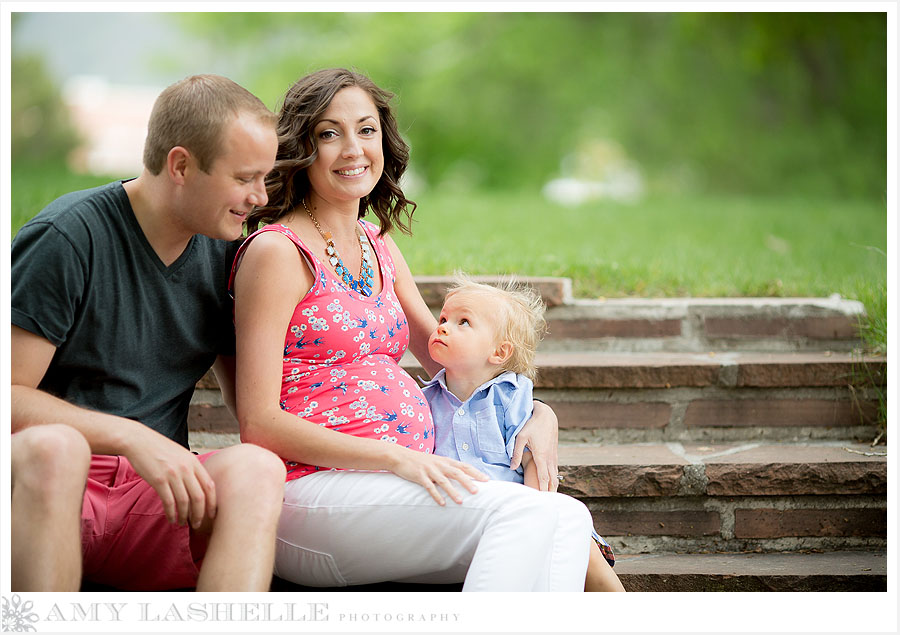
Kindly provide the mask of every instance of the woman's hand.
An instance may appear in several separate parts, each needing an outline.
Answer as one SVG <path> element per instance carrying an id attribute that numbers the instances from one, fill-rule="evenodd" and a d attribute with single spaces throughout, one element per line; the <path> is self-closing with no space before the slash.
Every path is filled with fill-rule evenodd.
<path id="1" fill-rule="evenodd" d="M 525 446 L 530 448 L 536 468 L 538 482 L 540 491 L 556 491 L 558 487 L 558 426 L 557 417 L 550 407 L 543 403 L 535 401 L 533 415 L 517 435 L 514 451 L 510 465 L 511 469 L 516 469 L 521 462 Z"/>
<path id="2" fill-rule="evenodd" d="M 477 487 L 472 480 L 488 481 L 489 477 L 475 468 L 465 463 L 444 457 L 424 453 L 397 446 L 393 446 L 397 451 L 392 457 L 390 471 L 405 479 L 423 486 L 439 505 L 445 505 L 445 501 L 438 490 L 438 486 L 446 492 L 455 503 L 462 504 L 462 498 L 456 488 L 451 484 L 451 480 L 455 480 L 473 494 L 477 492 Z"/>

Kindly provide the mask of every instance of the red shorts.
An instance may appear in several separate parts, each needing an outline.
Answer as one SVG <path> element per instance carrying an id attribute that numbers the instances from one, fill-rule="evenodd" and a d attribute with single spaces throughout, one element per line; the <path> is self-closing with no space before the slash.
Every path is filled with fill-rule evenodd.
<path id="1" fill-rule="evenodd" d="M 205 551 L 206 537 L 196 536 L 192 550 L 192 533 L 188 525 L 181 526 L 168 521 L 160 498 L 153 488 L 138 475 L 125 457 L 110 455 L 93 455 L 83 501 L 82 528 L 83 573 L 85 580 L 123 590 L 144 590 L 149 591 L 194 588 L 196 584 L 201 560 Z M 212 452 L 197 457 L 202 463 L 216 452 Z"/>

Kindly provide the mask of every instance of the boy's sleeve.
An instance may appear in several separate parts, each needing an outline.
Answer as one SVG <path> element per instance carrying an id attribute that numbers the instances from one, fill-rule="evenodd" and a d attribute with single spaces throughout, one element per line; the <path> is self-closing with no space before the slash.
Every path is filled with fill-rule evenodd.
<path id="1" fill-rule="evenodd" d="M 503 420 L 503 432 L 506 443 L 507 454 L 511 458 L 514 452 L 516 439 L 518 434 L 533 414 L 533 383 L 525 376 L 517 375 L 517 387 L 511 390 L 509 394 L 510 399 L 506 407 L 505 416 Z"/>

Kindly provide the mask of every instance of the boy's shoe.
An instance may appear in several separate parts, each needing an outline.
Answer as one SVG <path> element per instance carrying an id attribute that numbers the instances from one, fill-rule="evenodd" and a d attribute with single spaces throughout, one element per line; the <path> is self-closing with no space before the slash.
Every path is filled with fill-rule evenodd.
<path id="1" fill-rule="evenodd" d="M 592 530 L 592 537 L 595 542 L 596 543 L 605 559 L 612 568 L 615 564 L 615 556 L 612 548 L 603 537 L 602 537 L 594 530 Z"/>

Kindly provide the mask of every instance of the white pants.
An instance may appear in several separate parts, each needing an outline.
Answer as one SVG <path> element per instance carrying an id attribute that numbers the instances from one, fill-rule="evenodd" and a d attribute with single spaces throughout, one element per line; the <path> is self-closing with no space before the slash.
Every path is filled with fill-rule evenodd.
<path id="1" fill-rule="evenodd" d="M 558 493 L 540 492 L 521 484 L 499 481 L 477 482 L 478 491 L 474 496 L 458 485 L 464 501 L 458 505 L 445 495 L 446 506 L 439 506 L 423 487 L 387 472 L 325 471 L 288 482 L 285 487 L 285 499 L 277 534 L 275 573 L 283 579 L 306 586 L 345 586 L 389 581 L 443 584 L 464 581 L 463 591 L 583 591 L 588 558 L 592 523 L 588 509 L 578 500 Z"/>

